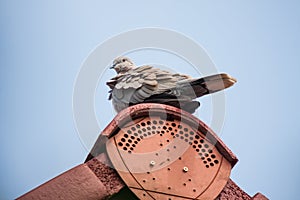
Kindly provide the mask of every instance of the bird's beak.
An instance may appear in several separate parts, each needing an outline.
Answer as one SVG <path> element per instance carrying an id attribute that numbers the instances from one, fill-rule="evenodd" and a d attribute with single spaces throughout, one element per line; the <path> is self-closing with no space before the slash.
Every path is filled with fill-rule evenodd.
<path id="1" fill-rule="evenodd" d="M 113 65 L 108 68 L 110 69 L 114 69 L 115 65 Z"/>

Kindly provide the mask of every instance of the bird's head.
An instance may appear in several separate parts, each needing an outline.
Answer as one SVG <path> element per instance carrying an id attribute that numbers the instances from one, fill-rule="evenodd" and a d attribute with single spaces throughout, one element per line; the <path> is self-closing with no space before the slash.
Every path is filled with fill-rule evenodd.
<path id="1" fill-rule="evenodd" d="M 121 56 L 122 57 L 118 57 L 113 61 L 113 65 L 110 68 L 115 70 L 118 74 L 123 73 L 125 73 L 131 69 L 134 68 L 135 65 L 134 64 L 129 58 Z"/>

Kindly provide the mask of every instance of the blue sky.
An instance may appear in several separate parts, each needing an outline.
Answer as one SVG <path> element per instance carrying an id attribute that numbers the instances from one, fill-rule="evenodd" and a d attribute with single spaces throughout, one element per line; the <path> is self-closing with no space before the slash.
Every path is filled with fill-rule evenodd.
<path id="1" fill-rule="evenodd" d="M 300 149 L 300 123 L 298 77 L 300 70 L 299 58 L 300 48 L 300 4 L 296 1 L 192 1 L 187 2 L 179 1 L 133 1 L 129 4 L 121 1 L 29 1 L 12 1 L 0 1 L 0 23 L 1 27 L 0 38 L 0 96 L 1 121 L 0 134 L 0 199 L 13 199 L 65 171 L 83 162 L 88 152 L 77 134 L 73 118 L 72 103 L 73 87 L 81 65 L 94 48 L 109 38 L 122 32 L 143 27 L 157 27 L 175 30 L 191 38 L 204 47 L 216 65 L 219 71 L 228 73 L 237 78 L 238 82 L 234 87 L 226 92 L 226 120 L 220 137 L 238 157 L 239 161 L 232 171 L 232 179 L 252 196 L 259 190 L 271 199 L 296 199 L 300 177 L 299 172 L 300 164 L 298 153 Z M 204 98 L 199 113 L 206 110 L 209 101 Z M 136 53 L 137 62 L 153 62 L 145 57 L 139 59 Z M 96 91 L 106 92 L 106 86 L 100 85 Z M 95 105 L 101 118 L 101 105 Z M 207 120 L 204 114 L 203 121 Z M 103 120 L 110 121 L 109 117 Z"/>

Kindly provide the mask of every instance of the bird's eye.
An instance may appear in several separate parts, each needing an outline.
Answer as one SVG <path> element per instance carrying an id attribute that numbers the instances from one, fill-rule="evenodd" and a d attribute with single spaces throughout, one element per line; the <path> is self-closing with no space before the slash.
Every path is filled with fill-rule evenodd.
<path id="1" fill-rule="evenodd" d="M 127 60 L 125 59 L 121 60 L 124 62 Z"/>

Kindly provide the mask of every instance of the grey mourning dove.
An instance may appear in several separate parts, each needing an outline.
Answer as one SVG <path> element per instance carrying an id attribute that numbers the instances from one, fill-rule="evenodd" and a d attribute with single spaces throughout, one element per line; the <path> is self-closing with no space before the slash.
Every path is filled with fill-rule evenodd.
<path id="1" fill-rule="evenodd" d="M 134 64 L 128 57 L 118 57 L 113 62 L 112 68 L 117 72 L 117 75 L 108 81 L 107 84 L 110 88 L 109 100 L 111 100 L 115 110 L 118 112 L 130 106 L 141 103 L 157 103 L 171 105 L 192 113 L 200 106 L 199 102 L 195 100 L 196 98 L 225 89 L 233 85 L 237 81 L 225 73 L 208 76 L 203 78 L 193 78 L 187 75 L 173 73 L 148 65 L 137 67 Z"/>

